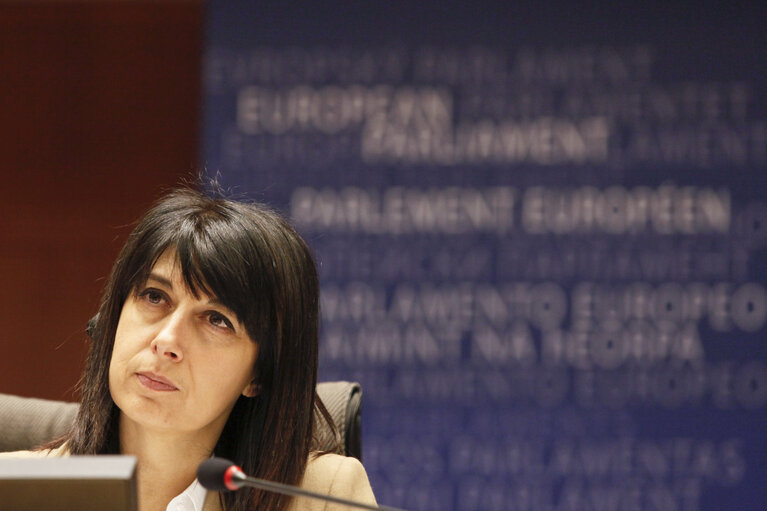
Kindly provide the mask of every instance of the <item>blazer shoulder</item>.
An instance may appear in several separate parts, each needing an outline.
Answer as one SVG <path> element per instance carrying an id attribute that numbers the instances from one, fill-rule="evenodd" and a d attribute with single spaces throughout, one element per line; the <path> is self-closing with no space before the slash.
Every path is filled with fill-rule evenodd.
<path id="1" fill-rule="evenodd" d="M 70 455 L 65 445 L 54 449 L 46 449 L 33 451 L 29 450 L 5 452 L 0 453 L 0 458 L 30 458 L 53 457 L 61 457 Z"/>
<path id="2" fill-rule="evenodd" d="M 375 498 L 363 465 L 355 458 L 342 456 L 335 454 L 311 454 L 308 460 L 301 487 L 307 490 L 323 494 L 375 505 Z M 318 509 L 329 511 L 349 509 L 345 506 L 331 503 L 322 503 L 315 501 L 315 506 L 319 505 Z M 298 498 L 294 501 L 304 501 L 304 505 L 308 504 L 304 498 Z"/>

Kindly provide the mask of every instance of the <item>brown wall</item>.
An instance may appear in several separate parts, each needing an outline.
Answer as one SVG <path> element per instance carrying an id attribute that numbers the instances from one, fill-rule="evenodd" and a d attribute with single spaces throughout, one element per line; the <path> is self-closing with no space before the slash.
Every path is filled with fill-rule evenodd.
<path id="1" fill-rule="evenodd" d="M 84 330 L 88 318 L 95 312 L 104 279 L 133 222 L 160 193 L 196 169 L 200 123 L 200 72 L 203 8 L 200 1 L 151 2 L 147 1 L 58 2 L 0 2 L 0 392 L 59 399 L 76 399 L 75 387 L 87 348 Z"/>

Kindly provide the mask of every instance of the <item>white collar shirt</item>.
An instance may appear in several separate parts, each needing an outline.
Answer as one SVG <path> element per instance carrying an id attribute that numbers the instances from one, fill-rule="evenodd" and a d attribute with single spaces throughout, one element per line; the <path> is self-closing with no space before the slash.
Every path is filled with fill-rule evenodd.
<path id="1" fill-rule="evenodd" d="M 204 504 L 207 490 L 195 479 L 182 493 L 171 500 L 166 508 L 166 511 L 202 511 Z"/>

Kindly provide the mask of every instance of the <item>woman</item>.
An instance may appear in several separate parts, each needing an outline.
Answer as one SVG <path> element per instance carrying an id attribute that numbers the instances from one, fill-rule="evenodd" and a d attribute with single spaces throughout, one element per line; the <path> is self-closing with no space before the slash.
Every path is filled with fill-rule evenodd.
<path id="1" fill-rule="evenodd" d="M 103 296 L 82 383 L 82 402 L 72 433 L 48 445 L 48 455 L 133 453 L 138 459 L 139 508 L 144 511 L 179 507 L 236 510 L 326 509 L 323 503 L 251 489 L 219 495 L 206 495 L 194 478 L 198 464 L 213 454 L 231 459 L 252 476 L 305 487 L 310 490 L 375 503 L 363 466 L 355 460 L 331 454 L 317 455 L 312 450 L 314 420 L 330 420 L 315 393 L 318 355 L 318 279 L 311 251 L 287 221 L 262 206 L 209 198 L 191 190 L 178 190 L 161 199 L 138 223 L 114 265 Z"/>

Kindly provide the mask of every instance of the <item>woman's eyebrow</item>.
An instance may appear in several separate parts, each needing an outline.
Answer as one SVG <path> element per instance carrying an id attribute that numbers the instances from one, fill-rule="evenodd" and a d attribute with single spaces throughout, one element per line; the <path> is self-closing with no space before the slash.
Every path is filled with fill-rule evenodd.
<path id="1" fill-rule="evenodd" d="M 233 314 L 235 314 L 233 310 L 217 298 L 216 297 L 212 297 L 208 300 L 207 304 L 211 306 L 216 306 L 220 307 Z"/>
<path id="2" fill-rule="evenodd" d="M 207 302 L 209 306 L 216 306 L 225 309 L 225 311 L 233 315 L 235 320 L 239 323 L 242 323 L 240 317 L 235 313 L 233 309 L 228 306 L 217 298 L 212 296 Z"/>
<path id="3" fill-rule="evenodd" d="M 147 281 L 154 281 L 171 289 L 173 288 L 172 282 L 165 277 L 155 273 L 151 273 L 147 278 Z"/>

